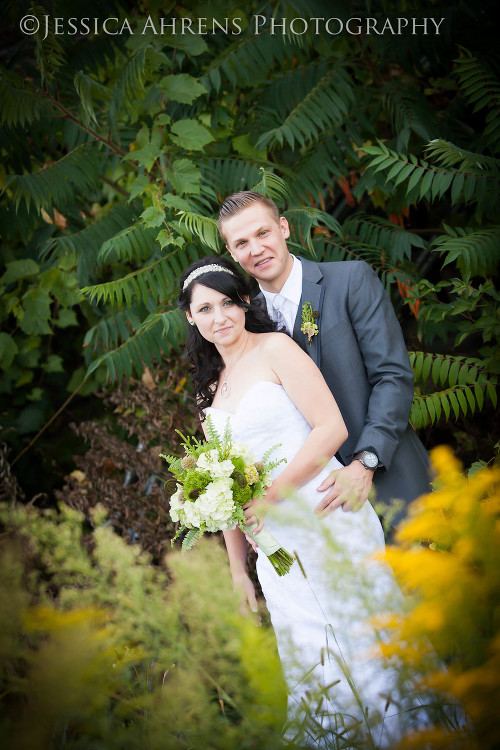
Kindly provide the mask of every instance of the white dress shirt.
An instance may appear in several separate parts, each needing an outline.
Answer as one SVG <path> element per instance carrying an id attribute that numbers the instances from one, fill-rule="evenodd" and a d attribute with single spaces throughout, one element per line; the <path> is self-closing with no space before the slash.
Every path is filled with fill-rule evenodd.
<path id="1" fill-rule="evenodd" d="M 292 269 L 285 283 L 279 293 L 272 293 L 260 287 L 266 301 L 268 313 L 272 319 L 278 323 L 284 324 L 290 334 L 292 334 L 302 292 L 302 266 L 300 261 L 296 257 L 292 255 L 293 261 Z"/>

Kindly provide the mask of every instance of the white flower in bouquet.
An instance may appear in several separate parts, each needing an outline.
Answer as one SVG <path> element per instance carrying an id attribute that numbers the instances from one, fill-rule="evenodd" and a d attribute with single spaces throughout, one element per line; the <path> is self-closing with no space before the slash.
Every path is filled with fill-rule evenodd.
<path id="1" fill-rule="evenodd" d="M 251 450 L 246 446 L 242 444 L 234 442 L 229 449 L 229 458 L 242 458 L 246 465 L 251 465 L 255 463 L 255 457 Z"/>
<path id="2" fill-rule="evenodd" d="M 197 467 L 199 470 L 208 472 L 211 477 L 230 477 L 234 469 L 234 465 L 230 459 L 220 460 L 219 452 L 216 448 L 212 450 L 209 450 L 199 456 L 197 462 Z"/>
<path id="3" fill-rule="evenodd" d="M 199 508 L 196 503 L 188 500 L 184 505 L 183 512 L 185 520 L 185 524 L 194 528 L 200 529 L 203 522 L 202 516 Z"/>
<path id="4" fill-rule="evenodd" d="M 184 522 L 184 519 L 181 519 L 179 512 L 183 515 L 184 499 L 184 494 L 182 488 L 177 485 L 178 487 L 177 491 L 170 497 L 170 514 L 173 521 L 179 521 Z"/>
<path id="5" fill-rule="evenodd" d="M 201 495 L 197 499 L 194 504 L 198 506 L 200 512 L 203 516 L 206 523 L 212 519 L 216 521 L 225 521 L 231 518 L 234 510 L 234 504 L 232 490 L 232 480 L 225 478 L 218 478 L 209 484 Z"/>

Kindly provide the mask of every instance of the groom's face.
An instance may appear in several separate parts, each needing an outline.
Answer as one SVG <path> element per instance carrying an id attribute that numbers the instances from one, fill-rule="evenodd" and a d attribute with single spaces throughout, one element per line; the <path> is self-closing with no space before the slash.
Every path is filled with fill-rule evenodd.
<path id="1" fill-rule="evenodd" d="M 259 202 L 241 211 L 224 222 L 222 228 L 227 247 L 233 259 L 250 275 L 257 279 L 263 288 L 270 291 L 280 291 L 288 276 L 293 264 L 293 259 L 287 247 L 286 240 L 289 236 L 290 232 L 287 220 L 282 216 L 278 223 L 267 207 Z"/>

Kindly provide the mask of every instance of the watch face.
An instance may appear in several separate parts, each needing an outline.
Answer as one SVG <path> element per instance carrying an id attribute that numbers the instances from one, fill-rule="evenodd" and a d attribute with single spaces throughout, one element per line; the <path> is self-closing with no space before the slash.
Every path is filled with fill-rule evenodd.
<path id="1" fill-rule="evenodd" d="M 375 454 L 371 452 L 365 451 L 362 456 L 362 461 L 368 468 L 373 469 L 378 466 L 378 458 Z"/>

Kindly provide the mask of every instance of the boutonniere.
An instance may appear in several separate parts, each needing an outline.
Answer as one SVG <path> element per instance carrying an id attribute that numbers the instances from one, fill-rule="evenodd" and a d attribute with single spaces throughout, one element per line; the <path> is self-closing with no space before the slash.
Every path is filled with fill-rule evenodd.
<path id="1" fill-rule="evenodd" d="M 319 333 L 319 328 L 315 321 L 319 317 L 319 313 L 316 309 L 314 311 L 310 302 L 306 302 L 302 308 L 302 321 L 301 332 L 307 336 L 309 345 L 311 345 L 312 338 Z"/>

